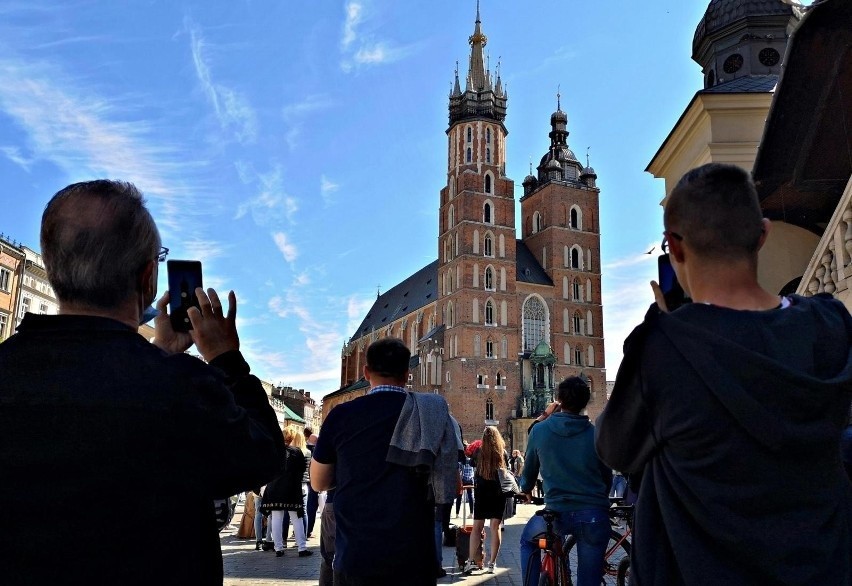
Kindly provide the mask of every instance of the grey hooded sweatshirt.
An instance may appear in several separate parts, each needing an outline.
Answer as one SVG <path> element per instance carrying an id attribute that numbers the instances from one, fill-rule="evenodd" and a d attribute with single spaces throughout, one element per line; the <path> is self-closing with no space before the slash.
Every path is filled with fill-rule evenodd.
<path id="1" fill-rule="evenodd" d="M 839 441 L 852 398 L 852 319 L 842 303 L 827 297 L 792 297 L 791 307 L 766 311 L 739 311 L 703 304 L 690 304 L 670 314 L 662 314 L 654 307 L 625 343 L 625 354 L 609 403 L 597 422 L 596 446 L 602 459 L 613 468 L 631 473 L 643 473 L 636 510 L 634 542 L 631 554 L 632 586 L 812 584 L 846 586 L 852 583 L 852 488 L 841 463 Z"/>

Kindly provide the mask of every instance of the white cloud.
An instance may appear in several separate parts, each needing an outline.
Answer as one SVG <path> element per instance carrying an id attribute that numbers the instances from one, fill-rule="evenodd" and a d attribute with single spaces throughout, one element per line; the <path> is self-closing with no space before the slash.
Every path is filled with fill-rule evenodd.
<path id="1" fill-rule="evenodd" d="M 31 164 L 34 162 L 34 158 L 28 158 L 22 155 L 20 148 L 13 146 L 0 147 L 0 152 L 13 162 L 22 167 L 25 171 L 29 172 Z"/>
<path id="2" fill-rule="evenodd" d="M 383 43 L 378 43 L 368 47 L 363 45 L 355 54 L 353 58 L 356 63 L 363 64 L 373 64 L 385 62 L 388 58 L 388 51 Z"/>
<path id="3" fill-rule="evenodd" d="M 306 118 L 313 113 L 330 108 L 334 105 L 333 100 L 324 94 L 311 94 L 299 101 L 288 104 L 282 108 L 282 117 L 288 128 L 285 134 L 285 139 L 290 149 L 293 150 L 298 146 L 298 139 L 301 134 L 304 127 Z"/>
<path id="4" fill-rule="evenodd" d="M 120 106 L 128 101 L 122 96 L 107 98 L 92 92 L 89 85 L 52 64 L 41 63 L 5 56 L 0 59 L 0 110 L 16 122 L 25 133 L 29 160 L 14 148 L 3 151 L 5 155 L 20 164 L 29 164 L 41 160 L 50 162 L 64 171 L 71 182 L 100 177 L 126 178 L 136 184 L 150 200 L 156 200 L 161 206 L 155 217 L 166 238 L 184 232 L 191 217 L 211 213 L 206 206 L 199 205 L 199 194 L 210 191 L 201 175 L 192 176 L 206 166 L 191 153 L 186 153 L 156 133 L 157 128 L 147 119 L 138 119 L 136 111 Z"/>
<path id="5" fill-rule="evenodd" d="M 206 44 L 200 28 L 186 18 L 186 25 L 189 30 L 192 55 L 197 77 L 202 88 L 212 105 L 220 126 L 224 130 L 232 131 L 237 141 L 243 144 L 250 143 L 256 139 L 257 131 L 257 118 L 246 97 L 235 89 L 213 82 L 209 58 L 206 54 Z"/>
<path id="6" fill-rule="evenodd" d="M 320 181 L 320 190 L 321 196 L 326 206 L 331 205 L 334 201 L 332 195 L 340 189 L 340 185 L 324 175 L 322 175 Z"/>
<path id="7" fill-rule="evenodd" d="M 298 255 L 298 251 L 295 245 L 289 242 L 286 234 L 282 232 L 273 233 L 273 238 L 277 247 L 284 257 L 287 262 L 294 262 Z"/>
<path id="8" fill-rule="evenodd" d="M 343 28 L 343 33 L 341 41 L 341 47 L 345 50 L 356 40 L 357 36 L 356 27 L 362 22 L 363 9 L 363 5 L 354 1 L 350 1 L 345 5 L 346 17 Z"/>
<path id="9" fill-rule="evenodd" d="M 243 162 L 238 162 L 237 169 L 242 182 L 246 184 L 258 183 L 260 188 L 258 194 L 253 198 L 240 204 L 235 215 L 235 219 L 239 219 L 250 212 L 255 223 L 260 226 L 279 224 L 285 219 L 291 224 L 295 223 L 295 215 L 299 208 L 298 200 L 285 192 L 283 174 L 280 166 L 276 166 L 269 173 L 257 173 L 251 165 Z"/>
<path id="10" fill-rule="evenodd" d="M 209 262 L 226 254 L 230 246 L 226 244 L 212 240 L 204 239 L 195 237 L 182 243 L 182 248 L 183 252 L 188 258 L 201 260 L 203 262 Z"/>
<path id="11" fill-rule="evenodd" d="M 368 312 L 375 302 L 375 297 L 360 297 L 352 295 L 347 299 L 347 315 L 348 319 L 347 326 L 347 336 L 351 335 L 361 323 Z"/>

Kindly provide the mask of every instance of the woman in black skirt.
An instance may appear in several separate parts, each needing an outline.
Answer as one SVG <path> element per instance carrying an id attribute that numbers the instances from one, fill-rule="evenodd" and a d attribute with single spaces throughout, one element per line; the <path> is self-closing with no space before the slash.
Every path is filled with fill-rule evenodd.
<path id="1" fill-rule="evenodd" d="M 483 433 L 482 444 L 476 457 L 476 467 L 474 497 L 474 521 L 470 541 L 469 557 L 462 572 L 468 574 L 478 567 L 477 555 L 480 549 L 481 534 L 486 520 L 490 520 L 490 560 L 485 567 L 486 573 L 494 573 L 501 542 L 500 524 L 503 516 L 506 503 L 498 477 L 498 468 L 506 468 L 505 451 L 505 442 L 496 427 L 488 426 Z"/>

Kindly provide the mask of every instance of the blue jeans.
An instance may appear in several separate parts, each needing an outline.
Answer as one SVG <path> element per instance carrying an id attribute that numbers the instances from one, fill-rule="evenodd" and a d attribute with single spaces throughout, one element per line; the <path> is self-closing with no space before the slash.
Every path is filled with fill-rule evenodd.
<path id="1" fill-rule="evenodd" d="M 263 541 L 263 516 L 261 512 L 262 499 L 261 496 L 255 495 L 255 507 L 254 526 L 256 538 L 257 541 Z"/>
<path id="2" fill-rule="evenodd" d="M 604 563 L 604 557 L 610 534 L 609 512 L 605 509 L 591 509 L 572 512 L 561 512 L 559 518 L 554 521 L 554 532 L 561 536 L 569 534 L 575 535 L 578 561 L 577 576 L 574 582 L 576 586 L 600 586 Z M 530 572 L 530 579 L 528 583 L 534 585 L 538 584 L 540 574 L 541 560 L 535 537 L 546 530 L 546 523 L 541 516 L 533 516 L 528 522 L 521 535 L 520 545 L 522 578 L 526 579 L 528 568 Z"/>

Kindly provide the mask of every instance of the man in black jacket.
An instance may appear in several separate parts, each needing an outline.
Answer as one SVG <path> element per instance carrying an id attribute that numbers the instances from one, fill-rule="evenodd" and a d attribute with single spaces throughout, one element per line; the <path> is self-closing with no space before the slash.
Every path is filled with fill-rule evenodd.
<path id="1" fill-rule="evenodd" d="M 643 474 L 636 508 L 635 537 L 631 551 L 631 583 L 646 586 L 691 584 L 812 584 L 846 586 L 852 582 L 852 489 L 841 464 L 839 441 L 849 408 L 852 385 L 852 319 L 842 303 L 829 297 L 780 297 L 764 290 L 757 282 L 758 251 L 768 237 L 769 221 L 762 218 L 754 185 L 746 172 L 735 166 L 710 164 L 687 173 L 670 194 L 664 216 L 670 258 L 680 283 L 693 302 L 669 314 L 659 288 L 653 284 L 657 302 L 625 343 L 625 353 L 610 400 L 597 422 L 596 446 L 601 458 L 614 469 Z"/>
<path id="2" fill-rule="evenodd" d="M 5 584 L 222 584 L 222 560 L 212 501 L 264 484 L 276 475 L 284 447 L 276 417 L 260 384 L 241 355 L 235 326 L 236 298 L 231 292 L 226 315 L 214 290 L 195 290 L 201 309 L 190 309 L 191 333 L 173 332 L 167 314 L 168 292 L 160 300 L 153 345 L 136 333 L 144 311 L 155 298 L 159 262 L 165 257 L 157 228 L 138 191 L 132 184 L 102 180 L 71 185 L 53 196 L 42 218 L 41 245 L 47 275 L 59 301 L 59 316 L 26 314 L 16 334 L 0 346 L 0 499 L 5 504 L 0 542 L 0 567 Z M 184 353 L 193 343 L 209 365 Z"/>

